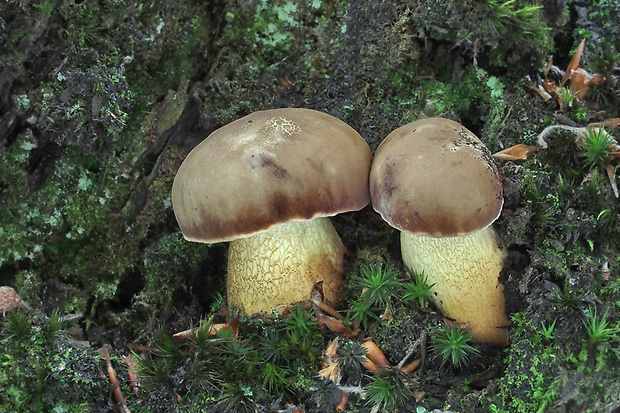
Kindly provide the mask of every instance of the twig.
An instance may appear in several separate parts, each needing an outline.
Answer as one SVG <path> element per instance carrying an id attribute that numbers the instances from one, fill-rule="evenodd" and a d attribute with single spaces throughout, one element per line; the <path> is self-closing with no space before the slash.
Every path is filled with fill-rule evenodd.
<path id="1" fill-rule="evenodd" d="M 399 363 L 397 366 L 400 370 L 401 369 L 407 360 L 411 356 L 418 346 L 426 340 L 427 332 L 423 330 L 419 338 L 409 347 L 405 356 Z M 425 358 L 423 352 L 421 355 L 422 361 Z"/>
<path id="2" fill-rule="evenodd" d="M 574 133 L 578 135 L 587 132 L 587 128 L 583 127 L 574 127 L 563 125 L 552 125 L 545 128 L 538 136 L 538 143 L 543 149 L 547 149 L 548 145 L 545 139 L 548 135 L 552 133 L 555 129 L 567 130 Z"/>
<path id="3" fill-rule="evenodd" d="M 113 368 L 111 362 L 108 348 L 105 346 L 100 349 L 97 352 L 102 360 L 105 362 L 109 378 L 109 380 L 114 401 L 116 405 L 122 413 L 130 413 L 130 412 L 125 403 L 126 400 L 122 394 L 115 370 Z"/>

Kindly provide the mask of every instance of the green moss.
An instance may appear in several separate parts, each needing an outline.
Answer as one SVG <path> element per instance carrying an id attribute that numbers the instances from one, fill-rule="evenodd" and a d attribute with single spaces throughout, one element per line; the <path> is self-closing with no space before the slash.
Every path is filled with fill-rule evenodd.
<path id="1" fill-rule="evenodd" d="M 405 88 L 409 93 L 397 97 L 399 107 L 407 112 L 402 122 L 408 122 L 418 119 L 422 116 L 435 116 L 459 119 L 471 128 L 480 128 L 485 125 L 485 134 L 483 138 L 489 146 L 493 147 L 497 133 L 502 127 L 501 123 L 505 116 L 507 105 L 505 101 L 505 87 L 498 77 L 490 75 L 483 69 L 468 65 L 464 69 L 457 82 L 453 81 L 453 72 L 448 71 L 434 79 L 417 80 Z"/>
<path id="2" fill-rule="evenodd" d="M 101 408 L 106 408 L 109 391 L 109 386 L 95 354 L 93 350 L 73 340 L 61 331 L 48 329 L 50 321 L 39 317 L 35 320 L 31 315 L 15 310 L 0 320 L 0 338 L 3 348 L 0 358 L 0 386 L 3 390 L 0 395 L 0 410 L 29 412 L 40 411 L 85 412 L 97 405 Z"/>
<path id="3" fill-rule="evenodd" d="M 12 202 L 8 204 L 8 214 L 4 215 L 1 224 L 10 241 L 10 249 L 4 249 L 2 258 L 5 262 L 12 261 L 33 260 L 39 257 L 50 257 L 53 262 L 54 256 L 61 252 L 65 254 L 72 251 L 71 263 L 59 259 L 54 265 L 59 273 L 65 276 L 76 272 L 63 270 L 68 265 L 80 269 L 94 258 L 93 249 L 105 248 L 102 244 L 109 239 L 111 228 L 107 217 L 128 188 L 122 188 L 126 181 L 110 173 L 102 183 L 94 171 L 88 169 L 84 163 L 88 160 L 74 150 L 66 150 L 56 163 L 45 185 L 32 197 L 25 186 L 5 185 L 14 190 L 10 195 Z M 47 202 L 40 202 L 41 198 Z"/>
<path id="4" fill-rule="evenodd" d="M 545 57 L 544 51 L 549 49 L 552 45 L 549 29 L 542 14 L 542 8 L 537 2 L 523 1 L 504 1 L 500 0 L 439 2 L 431 0 L 423 3 L 417 16 L 421 25 L 427 29 L 431 37 L 451 41 L 464 49 L 475 58 L 486 61 L 495 66 L 507 66 L 520 61 L 528 61 L 532 63 L 540 63 Z M 517 73 L 519 68 L 513 68 Z"/>
<path id="5" fill-rule="evenodd" d="M 172 340 L 162 330 L 154 343 L 156 350 L 140 361 L 140 373 L 144 397 L 128 400 L 129 407 L 141 411 L 161 411 L 173 404 L 182 411 L 209 410 L 215 407 L 229 411 L 251 411 L 260 405 L 270 405 L 284 393 L 289 400 L 314 391 L 320 384 L 316 374 L 323 344 L 323 337 L 318 333 L 316 321 L 300 307 L 293 311 L 294 317 L 286 316 L 282 318 L 241 320 L 239 329 L 240 337 L 234 337 L 230 330 L 226 329 L 215 335 L 208 334 L 210 319 L 189 340 L 190 346 Z M 173 397 L 176 392 L 182 400 L 180 406 Z"/>
<path id="6" fill-rule="evenodd" d="M 549 387 L 557 373 L 557 349 L 532 340 L 531 327 L 524 317 L 517 314 L 512 317 L 513 323 L 512 334 L 513 340 L 506 361 L 506 371 L 499 381 L 499 392 L 493 399 L 491 411 L 498 412 L 505 412 L 524 413 L 540 411 L 544 411 L 546 406 L 558 398 L 557 388 Z"/>

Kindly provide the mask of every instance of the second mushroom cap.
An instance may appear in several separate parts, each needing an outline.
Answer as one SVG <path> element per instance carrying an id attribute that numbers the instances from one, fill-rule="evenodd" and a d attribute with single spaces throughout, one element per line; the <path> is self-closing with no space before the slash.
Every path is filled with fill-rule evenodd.
<path id="1" fill-rule="evenodd" d="M 457 122 L 441 118 L 427 118 L 410 123 L 391 132 L 377 148 L 370 175 L 370 189 L 373 206 L 387 222 L 397 229 L 421 235 L 442 236 L 454 236 L 468 234 L 489 226 L 500 214 L 503 202 L 501 181 L 490 152 L 474 134 Z"/>

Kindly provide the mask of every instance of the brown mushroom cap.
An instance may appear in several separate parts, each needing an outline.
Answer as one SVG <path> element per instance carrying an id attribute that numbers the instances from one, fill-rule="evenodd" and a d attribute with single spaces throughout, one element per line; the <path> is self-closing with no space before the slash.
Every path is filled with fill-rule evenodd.
<path id="1" fill-rule="evenodd" d="M 495 221 L 501 212 L 503 203 L 501 182 L 498 171 L 487 148 L 472 132 L 456 122 L 441 118 L 427 118 L 410 123 L 391 132 L 377 148 L 370 173 L 370 189 L 373 206 L 390 225 L 400 230 L 422 235 L 441 236 L 465 235 L 487 227 Z"/>
<path id="2" fill-rule="evenodd" d="M 370 201 L 367 180 L 372 154 L 367 144 L 356 131 L 345 123 L 330 115 L 309 109 L 288 108 L 255 112 L 218 129 L 192 150 L 179 169 L 172 188 L 172 202 L 178 223 L 186 239 L 206 243 L 229 241 L 258 234 L 284 222 L 301 221 L 330 216 L 343 212 L 361 209 Z"/>
<path id="3" fill-rule="evenodd" d="M 0 286 L 0 314 L 4 316 L 6 312 L 13 310 L 15 308 L 29 308 L 29 306 L 21 299 L 17 293 L 12 287 L 6 286 Z"/>

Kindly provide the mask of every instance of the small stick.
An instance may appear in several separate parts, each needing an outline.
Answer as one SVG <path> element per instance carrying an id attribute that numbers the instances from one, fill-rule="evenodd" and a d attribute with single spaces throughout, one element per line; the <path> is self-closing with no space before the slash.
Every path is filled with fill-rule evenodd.
<path id="1" fill-rule="evenodd" d="M 130 386 L 137 398 L 140 394 L 140 388 L 141 386 L 139 378 L 137 374 L 137 362 L 135 353 L 132 353 L 128 355 L 123 355 L 121 358 L 125 363 L 128 369 L 127 374 L 129 381 Z"/>
<path id="2" fill-rule="evenodd" d="M 419 338 L 409 347 L 405 356 L 398 364 L 397 367 L 402 370 L 404 365 L 405 365 L 406 360 L 412 355 L 416 348 L 426 340 L 427 332 L 423 330 Z M 424 352 L 421 352 L 420 365 L 423 363 L 425 357 Z M 425 345 L 421 348 L 424 349 Z"/>
<path id="3" fill-rule="evenodd" d="M 97 351 L 101 359 L 105 361 L 106 366 L 109 377 L 110 384 L 113 397 L 116 404 L 120 409 L 122 413 L 131 413 L 125 404 L 126 399 L 123 396 L 121 391 L 119 382 L 115 371 L 112 366 L 111 362 L 108 348 L 105 346 Z"/>

